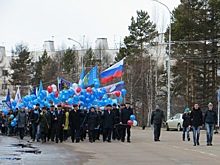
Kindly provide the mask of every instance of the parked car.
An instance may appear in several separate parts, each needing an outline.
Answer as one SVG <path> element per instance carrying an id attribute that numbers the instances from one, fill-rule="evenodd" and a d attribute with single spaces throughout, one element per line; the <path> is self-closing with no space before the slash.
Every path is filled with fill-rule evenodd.
<path id="1" fill-rule="evenodd" d="M 180 113 L 178 113 L 176 114 L 172 117 L 166 121 L 166 130 L 168 131 L 172 129 L 174 130 L 181 131 L 183 127 L 183 122 L 182 115 L 184 114 Z"/>

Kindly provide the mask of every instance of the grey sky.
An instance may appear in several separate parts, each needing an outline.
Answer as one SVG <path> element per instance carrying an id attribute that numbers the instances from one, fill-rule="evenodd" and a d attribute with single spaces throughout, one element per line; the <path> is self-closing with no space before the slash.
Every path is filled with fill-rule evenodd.
<path id="1" fill-rule="evenodd" d="M 74 44 L 78 48 L 79 48 L 77 44 L 67 39 L 69 37 L 74 39 L 85 45 L 85 47 L 90 46 L 94 47 L 96 38 L 108 38 L 109 48 L 114 48 L 115 44 L 117 45 L 120 41 L 123 41 L 124 36 L 129 35 L 128 28 L 131 22 L 130 20 L 132 16 L 136 17 L 136 10 L 144 10 L 148 12 L 152 19 L 156 22 L 160 32 L 164 31 L 169 21 L 169 14 L 167 9 L 158 3 L 148 0 L 0 0 L 0 46 L 6 46 L 7 53 L 10 53 L 11 48 L 22 41 L 27 44 L 30 50 L 41 50 L 44 40 L 54 40 L 56 49 L 63 46 L 70 47 Z M 180 4 L 180 0 L 160 0 L 172 10 Z"/>

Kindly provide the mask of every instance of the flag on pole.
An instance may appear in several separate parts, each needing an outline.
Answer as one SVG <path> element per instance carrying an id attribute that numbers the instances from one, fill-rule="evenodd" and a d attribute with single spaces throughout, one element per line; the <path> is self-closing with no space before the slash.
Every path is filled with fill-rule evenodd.
<path id="1" fill-rule="evenodd" d="M 78 82 L 79 87 L 83 88 L 84 86 L 83 81 L 85 69 L 83 68 L 80 76 L 79 83 Z"/>
<path id="2" fill-rule="evenodd" d="M 36 88 L 38 87 L 34 88 L 31 94 L 36 95 L 34 96 L 38 96 L 38 88 Z"/>
<path id="3" fill-rule="evenodd" d="M 43 89 L 42 81 L 40 81 L 40 83 L 38 93 L 38 94 L 42 93 L 40 92 L 44 90 Z"/>
<path id="4" fill-rule="evenodd" d="M 72 87 L 72 83 L 69 81 L 59 77 L 57 77 L 58 83 L 58 91 L 62 91 L 64 89 L 70 89 L 68 88 Z"/>
<path id="5" fill-rule="evenodd" d="M 85 87 L 90 86 L 94 84 L 94 79 L 98 78 L 97 77 L 97 69 L 98 71 L 97 66 L 96 66 L 94 67 L 87 73 L 83 79 L 83 86 Z"/>
<path id="6" fill-rule="evenodd" d="M 104 87 L 97 89 L 100 90 L 103 88 L 105 89 L 107 94 L 111 94 L 116 91 L 122 91 L 120 90 L 124 89 L 124 81 L 122 81 L 106 86 L 105 85 Z"/>
<path id="7" fill-rule="evenodd" d="M 11 109 L 12 108 L 11 101 L 10 90 L 8 88 L 8 93 L 7 94 L 6 99 L 5 102 L 6 100 L 6 105 Z"/>
<path id="8" fill-rule="evenodd" d="M 17 104 L 16 105 L 17 108 L 22 101 L 21 95 L 20 92 L 20 88 L 18 87 L 15 97 L 15 100 Z"/>
<path id="9" fill-rule="evenodd" d="M 118 77 L 122 77 L 123 64 L 124 60 L 123 58 L 122 60 L 113 65 L 107 69 L 100 73 L 101 83 L 104 84 L 105 84 L 111 81 L 113 78 Z"/>

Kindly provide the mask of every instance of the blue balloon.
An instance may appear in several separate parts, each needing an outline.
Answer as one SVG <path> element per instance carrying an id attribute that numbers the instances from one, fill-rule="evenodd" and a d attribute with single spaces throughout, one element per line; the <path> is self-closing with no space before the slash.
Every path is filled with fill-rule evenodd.
<path id="1" fill-rule="evenodd" d="M 85 102 L 86 100 L 86 103 L 89 103 L 91 101 L 90 98 L 86 98 Z"/>
<path id="2" fill-rule="evenodd" d="M 8 110 L 6 109 L 4 109 L 2 110 L 5 115 L 7 115 L 8 114 Z"/>
<path id="3" fill-rule="evenodd" d="M 13 113 L 12 115 L 11 113 L 10 118 L 13 119 L 14 117 Z"/>
<path id="4" fill-rule="evenodd" d="M 17 103 L 14 99 L 12 102 L 12 106 L 16 106 L 17 104 Z"/>
<path id="5" fill-rule="evenodd" d="M 73 104 L 73 99 L 71 98 L 70 97 L 67 101 L 68 104 L 71 105 Z"/>
<path id="6" fill-rule="evenodd" d="M 130 117 L 130 121 L 131 119 L 132 121 L 136 119 L 135 115 L 131 115 Z"/>
<path id="7" fill-rule="evenodd" d="M 91 96 L 92 95 L 88 92 L 86 92 L 85 96 L 86 98 L 90 98 Z"/>
<path id="8" fill-rule="evenodd" d="M 84 95 L 80 95 L 79 98 L 80 101 L 84 101 L 85 100 L 85 96 Z"/>
<path id="9" fill-rule="evenodd" d="M 33 105 L 32 104 L 28 104 L 28 108 L 30 111 L 33 107 Z"/>
<path id="10" fill-rule="evenodd" d="M 93 95 L 95 95 L 96 97 L 97 93 L 97 89 L 93 87 L 92 90 Z"/>
<path id="11" fill-rule="evenodd" d="M 106 100 L 107 98 L 108 100 L 108 95 L 106 94 L 104 94 L 102 99 Z"/>
<path id="12" fill-rule="evenodd" d="M 69 89 L 68 92 L 69 96 L 75 95 L 73 94 L 75 93 L 73 89 Z"/>
<path id="13" fill-rule="evenodd" d="M 82 90 L 81 90 L 80 94 L 85 96 L 86 94 L 86 90 L 84 89 Z"/>
<path id="14" fill-rule="evenodd" d="M 95 88 L 99 88 L 100 87 L 100 83 L 99 82 L 95 82 L 94 85 Z"/>
<path id="15" fill-rule="evenodd" d="M 33 94 L 29 97 L 31 97 L 31 100 L 35 100 L 37 98 L 36 95 Z"/>
<path id="16" fill-rule="evenodd" d="M 12 128 L 13 126 L 14 128 L 17 124 L 17 122 L 13 121 L 11 123 Z"/>
<path id="17" fill-rule="evenodd" d="M 121 92 L 122 96 L 123 96 L 127 93 L 126 89 L 122 89 Z"/>
<path id="18" fill-rule="evenodd" d="M 74 102 L 75 101 L 79 101 L 79 96 L 75 95 L 73 97 Z"/>
<path id="19" fill-rule="evenodd" d="M 58 98 L 55 98 L 54 101 L 55 104 L 58 104 L 60 102 Z"/>

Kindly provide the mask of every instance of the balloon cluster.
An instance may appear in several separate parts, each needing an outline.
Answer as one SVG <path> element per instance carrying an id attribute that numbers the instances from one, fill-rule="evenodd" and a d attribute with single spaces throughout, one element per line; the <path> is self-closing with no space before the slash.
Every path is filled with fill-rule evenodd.
<path id="1" fill-rule="evenodd" d="M 134 125 L 132 126 L 137 126 L 138 123 L 137 122 L 135 119 L 136 119 L 135 115 L 131 115 L 130 118 L 131 119 L 127 121 L 127 124 L 130 126 Z"/>
<path id="2" fill-rule="evenodd" d="M 12 101 L 12 110 L 16 110 L 16 106 L 20 109 L 23 107 L 27 107 L 28 109 L 32 109 L 33 105 L 40 104 L 41 107 L 46 106 L 46 107 L 50 107 L 52 103 L 57 104 L 62 103 L 66 103 L 70 105 L 75 104 L 80 104 L 81 108 L 87 107 L 85 108 L 89 109 L 92 106 L 98 106 L 100 107 L 115 103 L 115 102 L 116 101 L 109 97 L 109 95 L 104 87 L 102 88 L 98 88 L 100 87 L 100 83 L 99 79 L 95 79 L 94 82 L 94 87 L 88 87 L 85 89 L 81 88 L 78 84 L 74 83 L 73 84 L 69 89 L 65 89 L 59 92 L 58 93 L 56 85 L 52 85 L 47 87 L 47 90 L 43 90 L 38 92 L 38 96 L 34 95 L 34 94 L 23 97 L 21 105 L 20 103 L 18 106 L 16 101 Z M 122 89 L 121 91 L 115 91 L 110 94 L 116 95 L 115 96 L 118 102 L 122 102 L 123 100 L 123 96 L 127 93 L 126 89 Z"/>
<path id="3" fill-rule="evenodd" d="M 11 113 L 10 118 L 12 121 L 11 122 L 11 126 L 14 127 L 17 125 L 17 118 L 14 118 L 14 115 L 12 114 Z"/>

